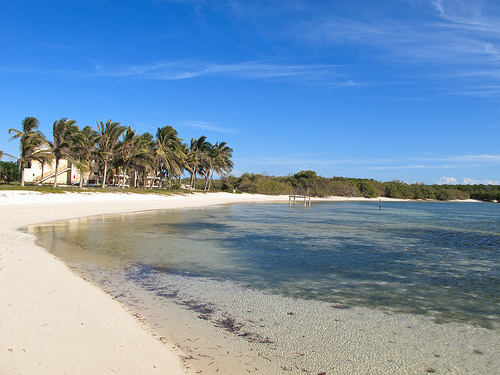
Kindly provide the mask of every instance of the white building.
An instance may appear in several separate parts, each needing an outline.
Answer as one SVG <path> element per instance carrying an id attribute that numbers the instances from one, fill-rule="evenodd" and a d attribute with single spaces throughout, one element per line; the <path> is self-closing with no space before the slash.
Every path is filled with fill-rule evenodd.
<path id="1" fill-rule="evenodd" d="M 41 162 L 33 161 L 24 168 L 24 181 L 27 182 L 40 183 L 53 184 L 55 176 L 55 163 L 50 164 L 46 163 L 42 166 Z M 57 183 L 65 185 L 77 184 L 80 180 L 80 173 L 74 164 L 65 159 L 59 160 L 58 170 Z M 43 169 L 43 175 L 41 174 Z"/>

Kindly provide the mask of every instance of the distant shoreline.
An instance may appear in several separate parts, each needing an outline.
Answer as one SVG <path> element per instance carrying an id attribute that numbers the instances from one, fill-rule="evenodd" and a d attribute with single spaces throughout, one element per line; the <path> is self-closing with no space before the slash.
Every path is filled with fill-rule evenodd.
<path id="1" fill-rule="evenodd" d="M 242 193 L 206 192 L 197 192 L 187 191 L 184 193 L 174 193 L 170 194 L 166 193 L 146 190 L 140 193 L 124 191 L 103 191 L 81 190 L 76 191 L 66 190 L 59 193 L 51 193 L 35 187 L 33 189 L 29 188 L 12 190 L 0 190 L 0 205 L 21 204 L 80 202 L 113 201 L 146 201 L 168 199 L 174 197 L 207 196 L 225 195 L 228 203 L 244 201 L 261 201 L 265 197 L 265 201 L 289 201 L 289 195 L 269 195 Z M 371 198 L 359 197 L 329 196 L 331 197 L 311 197 L 312 202 L 345 201 L 388 202 L 392 201 L 397 202 L 405 201 L 410 202 L 443 202 L 435 199 L 410 199 L 400 198 L 378 197 Z M 489 203 L 476 199 L 457 199 L 444 202 Z M 298 197 L 295 203 L 299 204 L 302 200 Z"/>

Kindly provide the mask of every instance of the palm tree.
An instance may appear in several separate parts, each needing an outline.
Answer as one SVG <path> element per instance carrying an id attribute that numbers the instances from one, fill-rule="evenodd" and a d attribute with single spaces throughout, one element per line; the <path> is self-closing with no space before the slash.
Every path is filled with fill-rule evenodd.
<path id="1" fill-rule="evenodd" d="M 130 168 L 134 170 L 138 177 L 141 171 L 146 171 L 146 177 L 148 172 L 154 169 L 155 158 L 154 154 L 155 148 L 155 143 L 152 134 L 146 132 L 146 133 L 136 136 L 135 148 L 136 150 L 133 154 L 131 159 Z M 138 179 L 137 177 L 134 184 L 137 185 Z"/>
<path id="2" fill-rule="evenodd" d="M 54 159 L 54 156 L 50 147 L 46 148 L 43 148 L 38 151 L 35 155 L 33 159 L 37 161 L 41 164 L 41 174 L 40 181 L 38 182 L 43 182 L 45 165 L 47 164 L 51 166 Z"/>
<path id="3" fill-rule="evenodd" d="M 179 186 L 182 186 L 182 176 L 185 170 L 187 170 L 191 173 L 191 168 L 188 163 L 188 159 L 189 149 L 188 145 L 185 143 L 181 143 L 180 165 L 181 170 L 179 172 L 178 176 L 179 182 Z"/>
<path id="4" fill-rule="evenodd" d="M 123 189 L 125 186 L 125 182 L 127 170 L 132 156 L 136 134 L 135 135 L 136 131 L 129 126 L 122 135 L 122 139 L 117 143 L 114 164 L 117 170 L 122 169 L 122 175 L 123 177 L 122 182 L 118 181 L 118 186 L 122 185 Z"/>
<path id="5" fill-rule="evenodd" d="M 136 135 L 136 131 L 129 126 L 123 136 L 123 140 L 119 143 L 117 151 L 117 158 L 118 166 L 122 168 L 123 176 L 122 188 L 125 188 L 125 177 L 128 171 L 135 166 L 144 165 L 151 165 L 154 158 L 148 147 L 148 138 L 144 137 L 141 135 Z"/>
<path id="6" fill-rule="evenodd" d="M 21 178 L 21 186 L 24 186 L 24 168 L 35 159 L 36 155 L 47 142 L 46 138 L 40 130 L 38 130 L 39 122 L 35 117 L 27 117 L 21 121 L 22 130 L 17 130 L 12 128 L 8 130 L 9 134 L 14 134 L 9 140 L 20 138 L 20 155 L 19 162 Z"/>
<path id="7" fill-rule="evenodd" d="M 191 139 L 189 151 L 187 158 L 191 175 L 190 186 L 194 188 L 196 181 L 196 175 L 204 170 L 200 169 L 204 162 L 205 162 L 207 150 L 211 147 L 210 143 L 206 141 L 207 136 L 202 136 L 198 139 Z"/>
<path id="8" fill-rule="evenodd" d="M 156 141 L 156 168 L 158 172 L 163 173 L 167 178 L 170 185 L 172 176 L 176 175 L 181 172 L 182 166 L 181 168 L 182 152 L 181 141 L 178 137 L 178 133 L 172 126 L 168 125 L 157 130 Z"/>
<path id="9" fill-rule="evenodd" d="M 87 183 L 90 179 L 90 174 L 91 170 L 95 155 L 95 147 L 97 142 L 98 134 L 91 126 L 86 126 L 82 129 L 75 133 L 72 150 L 73 158 L 75 161 L 76 165 L 80 172 L 80 181 L 79 186 L 83 187 L 84 174 L 85 172 L 90 173 L 87 179 Z"/>
<path id="10" fill-rule="evenodd" d="M 113 159 L 114 155 L 119 138 L 126 128 L 117 122 L 113 122 L 110 118 L 105 124 L 102 120 L 100 123 L 97 123 L 98 131 L 97 148 L 96 152 L 103 164 L 103 173 L 102 188 L 106 187 L 106 182 L 108 163 Z"/>
<path id="11" fill-rule="evenodd" d="M 228 146 L 226 142 L 220 142 L 222 143 L 217 142 L 216 147 L 217 152 L 216 163 L 216 167 L 218 168 L 217 172 L 220 174 L 226 173 L 230 173 L 234 166 L 234 164 L 231 159 L 233 154 L 233 149 Z"/>
<path id="12" fill-rule="evenodd" d="M 205 190 L 210 190 L 211 184 L 213 176 L 216 171 L 220 176 L 231 171 L 234 165 L 231 159 L 233 151 L 227 144 L 226 142 L 218 142 L 210 149 L 212 172 L 210 178 L 208 182 L 208 186 L 205 186 Z"/>
<path id="13" fill-rule="evenodd" d="M 146 132 L 138 136 L 141 138 L 141 142 L 147 154 L 147 158 L 134 161 L 133 166 L 134 168 L 142 179 L 143 180 L 142 185 L 145 189 L 147 186 L 147 178 L 148 174 L 154 171 L 155 156 L 156 148 L 156 144 L 153 134 Z M 136 186 L 138 185 L 136 179 Z"/>
<path id="14" fill-rule="evenodd" d="M 214 171 L 215 155 L 215 145 L 211 145 L 207 148 L 203 158 L 201 168 L 202 172 L 201 173 L 203 174 L 205 178 L 205 182 L 204 191 L 207 191 L 209 188 L 209 180 Z"/>
<path id="15" fill-rule="evenodd" d="M 54 155 L 55 163 L 55 175 L 54 180 L 53 187 L 57 187 L 57 183 L 58 171 L 59 163 L 61 159 L 65 158 L 69 161 L 74 161 L 71 154 L 71 149 L 73 145 L 74 135 L 78 132 L 78 128 L 75 120 L 68 120 L 67 118 L 63 118 L 60 120 L 56 120 L 53 125 L 53 133 L 54 141 L 50 144 L 52 149 L 52 154 Z"/>

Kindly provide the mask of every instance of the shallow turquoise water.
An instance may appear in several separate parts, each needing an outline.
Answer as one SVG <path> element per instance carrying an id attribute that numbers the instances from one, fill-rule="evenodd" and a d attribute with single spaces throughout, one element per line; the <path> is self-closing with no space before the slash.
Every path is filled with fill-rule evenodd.
<path id="1" fill-rule="evenodd" d="M 496 328 L 500 323 L 500 204 L 416 202 L 384 202 L 380 211 L 377 202 L 330 202 L 314 204 L 310 207 L 267 204 L 228 205 L 214 207 L 87 218 L 31 228 L 31 232 L 39 236 L 41 244 L 63 259 L 88 267 L 93 264 L 102 268 L 121 268 L 133 282 L 150 285 L 149 280 L 169 274 L 175 274 L 232 281 L 244 286 L 302 299 L 316 299 L 329 302 L 388 309 L 397 311 L 432 315 L 443 321 L 461 321 Z"/>

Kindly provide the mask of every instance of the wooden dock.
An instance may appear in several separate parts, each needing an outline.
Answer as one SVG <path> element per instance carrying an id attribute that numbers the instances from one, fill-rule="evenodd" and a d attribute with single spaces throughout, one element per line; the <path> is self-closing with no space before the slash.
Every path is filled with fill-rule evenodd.
<path id="1" fill-rule="evenodd" d="M 293 200 L 293 204 L 295 207 L 296 203 L 296 199 L 303 199 L 304 201 L 304 206 L 310 206 L 311 204 L 311 198 L 310 194 L 309 189 L 293 189 L 293 187 L 289 195 L 289 205 L 291 206 Z"/>

